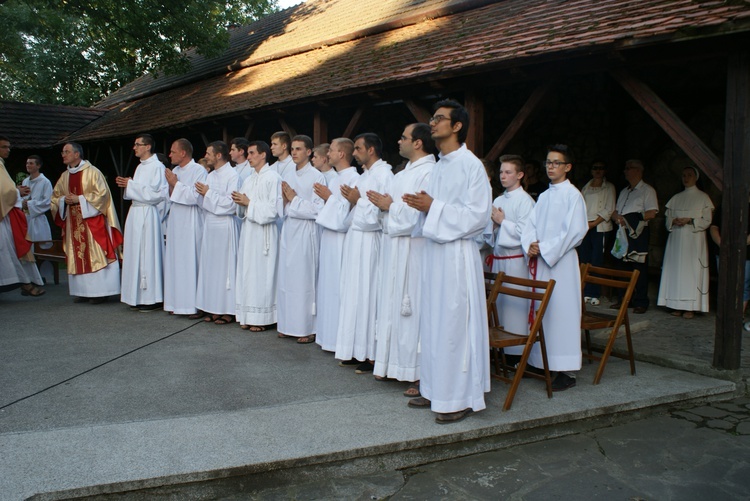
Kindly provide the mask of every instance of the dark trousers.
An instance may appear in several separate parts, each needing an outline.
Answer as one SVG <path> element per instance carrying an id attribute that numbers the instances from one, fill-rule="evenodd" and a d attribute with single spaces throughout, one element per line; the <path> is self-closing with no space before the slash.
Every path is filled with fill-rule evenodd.
<path id="1" fill-rule="evenodd" d="M 621 260 L 617 260 L 617 265 L 618 269 L 623 269 L 628 271 L 639 270 L 639 275 L 634 292 L 630 303 L 630 307 L 641 307 L 648 308 L 650 303 L 648 296 L 648 256 L 645 263 L 627 262 Z M 622 301 L 622 297 L 620 297 L 620 301 Z"/>
<path id="2" fill-rule="evenodd" d="M 586 263 L 599 267 L 603 266 L 604 253 L 604 241 L 606 233 L 602 232 L 597 232 L 597 227 L 589 229 L 582 242 L 577 248 L 579 262 L 583 264 Z M 599 298 L 601 291 L 601 287 L 597 284 L 587 284 L 584 289 L 584 296 Z"/>

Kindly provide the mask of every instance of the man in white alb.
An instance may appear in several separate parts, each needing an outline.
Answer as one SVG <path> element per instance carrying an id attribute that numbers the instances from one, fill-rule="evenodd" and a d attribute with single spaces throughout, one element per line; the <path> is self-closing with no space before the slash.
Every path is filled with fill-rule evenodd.
<path id="1" fill-rule="evenodd" d="M 540 194 L 536 205 L 523 231 L 521 239 L 523 249 L 528 256 L 532 278 L 547 281 L 553 278 L 556 282 L 543 321 L 549 369 L 558 372 L 552 383 L 552 391 L 563 391 L 576 385 L 575 372 L 580 370 L 582 361 L 580 332 L 581 300 L 580 273 L 578 257 L 575 249 L 585 237 L 588 227 L 585 203 L 579 190 L 567 180 L 567 174 L 572 168 L 572 154 L 566 145 L 559 144 L 549 147 L 545 165 L 550 182 L 549 189 Z M 530 365 L 539 369 L 544 368 L 538 342 L 533 348 L 529 360 Z"/>
<path id="2" fill-rule="evenodd" d="M 121 301 L 143 312 L 152 311 L 161 307 L 163 300 L 163 269 L 164 247 L 161 225 L 169 195 L 169 188 L 165 176 L 165 165 L 161 163 L 153 152 L 154 140 L 149 134 L 142 134 L 135 138 L 133 149 L 140 162 L 132 178 L 117 176 L 116 183 L 120 188 L 124 188 L 123 198 L 132 202 L 125 224 L 121 294 Z"/>
<path id="3" fill-rule="evenodd" d="M 328 154 L 330 150 L 330 143 L 323 143 L 313 148 L 313 155 L 311 161 L 312 165 L 324 175 L 327 184 L 330 185 L 337 176 L 337 172 L 329 162 Z"/>
<path id="4" fill-rule="evenodd" d="M 500 159 L 500 180 L 505 192 L 493 201 L 492 224 L 485 233 L 485 240 L 492 248 L 492 254 L 486 260 L 491 263 L 491 272 L 496 273 L 503 272 L 508 275 L 521 278 L 529 278 L 528 268 L 521 244 L 521 235 L 535 204 L 534 199 L 522 188 L 522 181 L 525 175 L 525 161 L 520 155 L 502 155 Z M 509 331 L 518 334 L 528 332 L 530 303 L 528 299 L 498 295 L 497 304 L 499 324 Z M 506 362 L 512 365 L 517 364 L 524 347 L 510 347 L 505 349 Z"/>
<path id="5" fill-rule="evenodd" d="M 170 207 L 168 216 L 164 270 L 164 310 L 177 315 L 193 315 L 197 314 L 196 301 L 199 257 L 203 232 L 204 216 L 203 211 L 199 205 L 199 196 L 195 188 L 196 182 L 205 183 L 208 174 L 204 168 L 193 160 L 193 146 L 187 139 L 181 138 L 172 143 L 170 151 L 170 160 L 175 167 L 171 170 L 165 168 L 165 177 L 169 186 L 170 198 Z"/>
<path id="6" fill-rule="evenodd" d="M 383 238 L 380 268 L 382 277 L 377 300 L 376 327 L 376 351 L 374 369 L 375 377 L 381 379 L 389 378 L 414 383 L 405 396 L 418 396 L 419 364 L 418 356 L 421 288 L 419 271 L 424 243 L 424 238 L 411 236 L 421 213 L 406 204 L 401 197 L 406 194 L 414 194 L 426 190 L 435 162 L 435 146 L 428 124 L 418 123 L 406 126 L 398 142 L 400 155 L 408 160 L 404 169 L 395 175 L 389 193 L 367 192 L 368 199 L 389 216 L 384 219 Z"/>
<path id="7" fill-rule="evenodd" d="M 437 102 L 430 124 L 432 135 L 440 151 L 440 157 L 434 168 L 427 190 L 414 194 L 407 194 L 402 198 L 407 204 L 423 213 L 413 235 L 425 237 L 421 273 L 422 296 L 420 318 L 421 352 L 420 369 L 421 373 L 420 390 L 422 396 L 410 399 L 409 407 L 430 408 L 437 413 L 436 422 L 446 424 L 460 421 L 473 412 L 485 409 L 484 393 L 490 390 L 488 328 L 483 270 L 476 237 L 482 234 L 491 218 L 491 189 L 483 164 L 464 144 L 468 133 L 469 117 L 467 109 L 452 99 Z"/>
<path id="8" fill-rule="evenodd" d="M 285 220 L 282 229 L 279 247 L 279 266 L 277 292 L 278 334 L 280 338 L 297 338 L 298 344 L 306 344 L 315 342 L 316 290 L 319 244 L 319 232 L 315 219 L 324 205 L 324 200 L 314 193 L 313 184 L 325 184 L 325 177 L 309 163 L 313 145 L 311 139 L 304 135 L 297 135 L 291 141 L 291 154 L 297 169 L 285 175 L 282 186 Z"/>
<path id="9" fill-rule="evenodd" d="M 375 355 L 375 320 L 380 274 L 379 263 L 382 240 L 383 219 L 386 214 L 366 197 L 367 192 L 372 191 L 383 194 L 390 192 L 393 177 L 391 165 L 382 160 L 382 142 L 376 134 L 364 133 L 355 137 L 353 157 L 364 169 L 356 187 L 342 184 L 340 190 L 349 203 L 352 211 L 351 222 L 344 243 L 341 286 L 341 304 L 335 357 L 342 361 L 339 365 L 356 365 L 357 374 L 373 372 Z"/>
<path id="10" fill-rule="evenodd" d="M 341 270 L 345 236 L 350 224 L 350 203 L 341 195 L 340 185 L 357 186 L 359 176 L 356 169 L 351 164 L 353 158 L 354 142 L 347 138 L 337 138 L 332 141 L 328 154 L 329 162 L 338 173 L 327 186 L 320 183 L 314 185 L 314 192 L 325 201 L 325 205 L 316 218 L 316 222 L 322 229 L 320 240 L 319 271 L 317 292 L 316 342 L 324 351 L 335 352 L 341 297 L 340 292 Z"/>
<path id="11" fill-rule="evenodd" d="M 237 214 L 243 222 L 241 229 L 237 263 L 237 286 L 236 317 L 242 329 L 257 332 L 265 331 L 267 326 L 277 322 L 276 292 L 278 264 L 278 237 L 276 221 L 283 213 L 282 180 L 275 171 L 271 170 L 267 162 L 271 155 L 269 146 L 264 141 L 255 141 L 248 144 L 248 159 L 253 171 L 238 191 L 232 193 L 232 198 L 237 205 Z"/>
<path id="12" fill-rule="evenodd" d="M 232 139 L 230 146 L 230 158 L 235 164 L 234 168 L 239 177 L 240 186 L 250 175 L 254 171 L 248 160 L 248 148 L 250 143 L 247 139 L 239 137 Z"/>
<path id="13" fill-rule="evenodd" d="M 49 210 L 51 205 L 52 185 L 48 178 L 40 171 L 43 165 L 41 157 L 37 155 L 30 155 L 26 162 L 26 171 L 30 175 L 23 180 L 19 190 L 23 200 L 22 209 L 26 215 L 29 237 L 32 242 L 45 241 L 51 240 L 51 229 L 46 214 Z M 47 268 L 48 276 L 53 276 L 53 263 L 45 261 L 40 269 L 40 275 L 43 268 Z M 43 244 L 41 248 L 49 248 L 50 244 Z"/>
<path id="14" fill-rule="evenodd" d="M 218 325 L 225 325 L 233 322 L 236 309 L 236 263 L 239 232 L 235 221 L 236 205 L 232 199 L 232 193 L 239 188 L 239 176 L 229 163 L 229 149 L 225 142 L 216 141 L 208 145 L 205 157 L 208 165 L 213 169 L 204 182 L 195 182 L 195 188 L 199 196 L 199 204 L 204 212 L 204 228 L 201 245 L 196 300 L 197 316 L 206 313 L 204 321 L 213 322 Z"/>

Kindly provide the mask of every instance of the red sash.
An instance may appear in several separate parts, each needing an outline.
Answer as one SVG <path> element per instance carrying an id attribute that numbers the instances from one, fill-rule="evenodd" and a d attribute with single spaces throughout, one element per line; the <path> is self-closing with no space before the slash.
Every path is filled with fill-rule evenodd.
<path id="1" fill-rule="evenodd" d="M 8 214 L 16 250 L 16 254 L 19 259 L 23 258 L 31 250 L 32 244 L 26 238 L 28 230 L 28 225 L 26 217 L 22 210 L 15 207 L 12 208 Z"/>

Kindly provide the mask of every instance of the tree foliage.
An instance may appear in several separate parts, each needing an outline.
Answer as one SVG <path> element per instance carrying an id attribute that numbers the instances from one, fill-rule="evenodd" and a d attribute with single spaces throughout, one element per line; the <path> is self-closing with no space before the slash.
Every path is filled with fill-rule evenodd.
<path id="1" fill-rule="evenodd" d="M 199 54 L 209 57 L 220 54 L 227 47 L 229 26 L 246 24 L 277 9 L 275 0 L 80 0 L 0 0 L 0 99 L 28 102 L 88 106 L 113 91 L 147 72 L 179 73 L 188 70 L 187 50 L 194 49 Z"/>

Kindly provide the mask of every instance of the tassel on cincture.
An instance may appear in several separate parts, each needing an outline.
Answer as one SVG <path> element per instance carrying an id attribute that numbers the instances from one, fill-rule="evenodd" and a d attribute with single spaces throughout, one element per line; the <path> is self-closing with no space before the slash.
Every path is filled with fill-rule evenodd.
<path id="1" fill-rule="evenodd" d="M 405 294 L 402 300 L 401 308 L 401 312 L 400 310 L 401 315 L 407 317 L 412 315 L 412 310 L 410 296 L 407 294 Z"/>
<path id="2" fill-rule="evenodd" d="M 231 289 L 231 280 L 229 276 L 227 276 L 226 285 L 226 289 L 229 290 Z"/>
<path id="3" fill-rule="evenodd" d="M 312 315 L 316 315 L 317 313 L 316 303 L 314 301 L 312 304 Z"/>
<path id="4" fill-rule="evenodd" d="M 142 290 L 146 290 L 147 288 L 147 280 L 145 275 L 142 275 L 140 283 L 140 289 Z"/>

